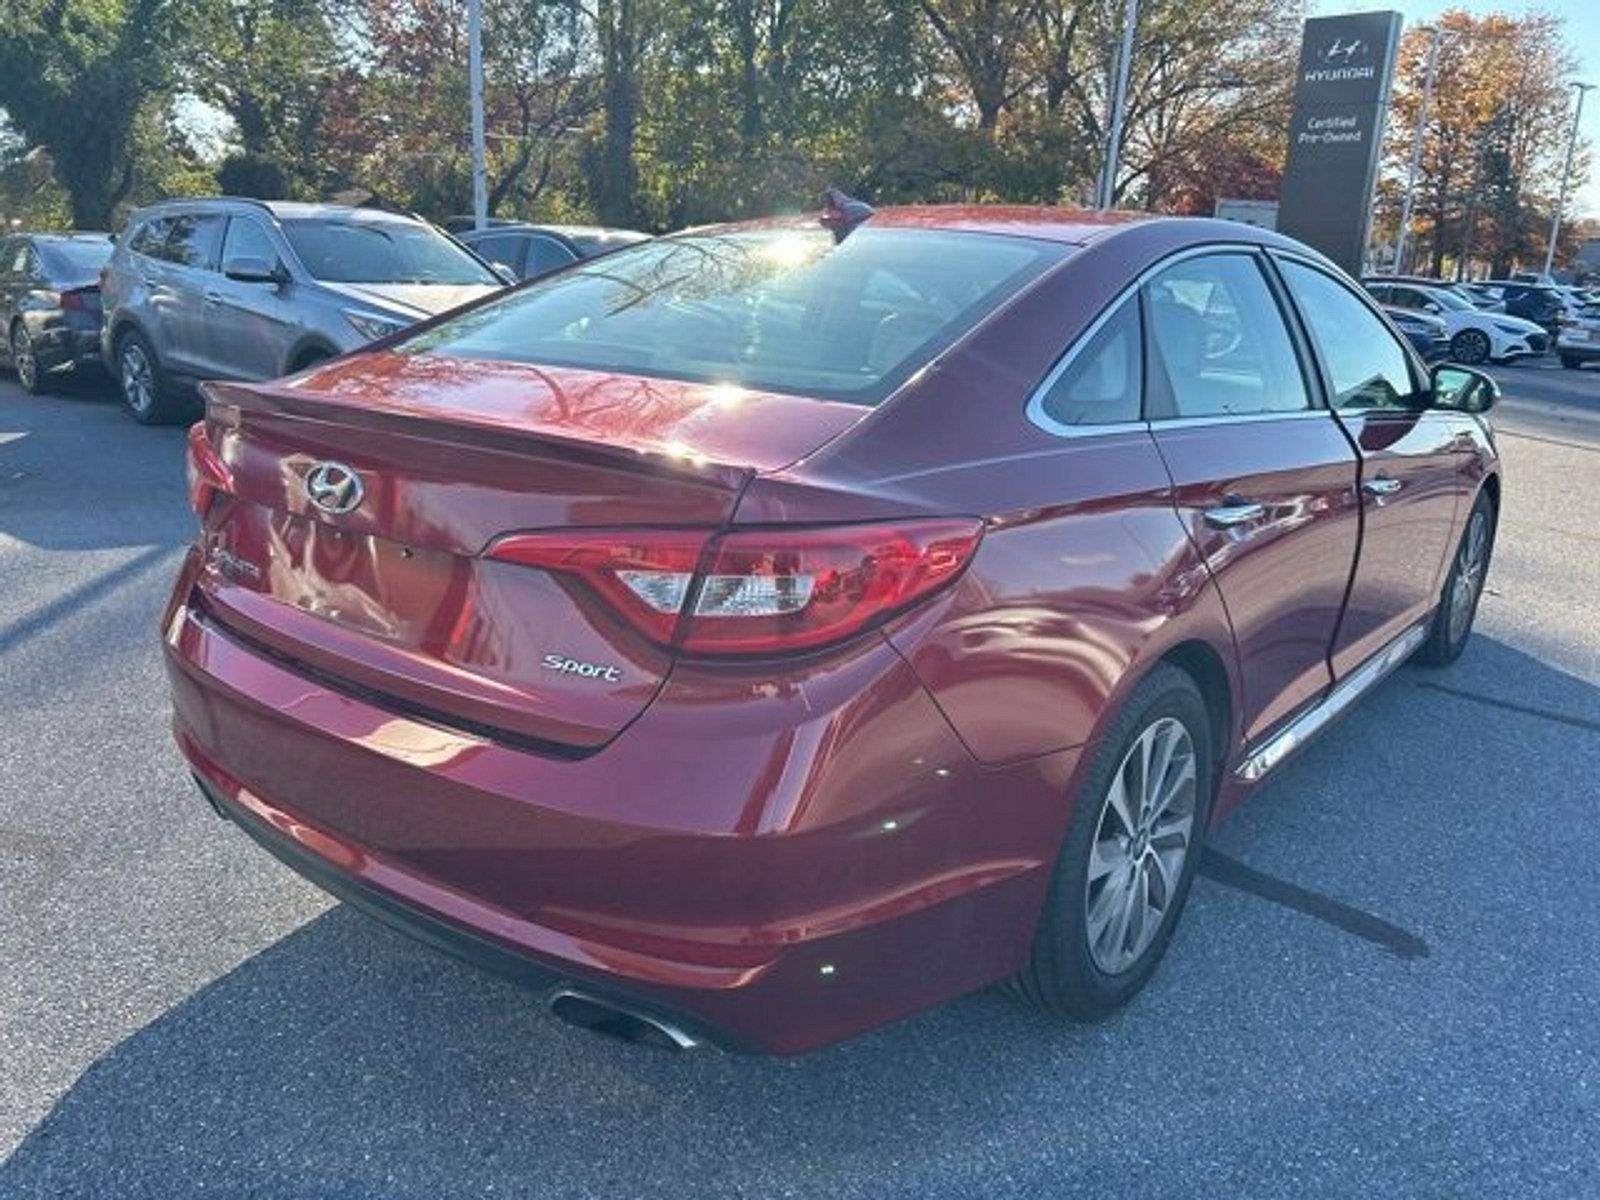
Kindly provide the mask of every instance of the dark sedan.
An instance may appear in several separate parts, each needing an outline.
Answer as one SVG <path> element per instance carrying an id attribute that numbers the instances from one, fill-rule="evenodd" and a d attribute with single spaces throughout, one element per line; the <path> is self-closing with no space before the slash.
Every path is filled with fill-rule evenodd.
<path id="1" fill-rule="evenodd" d="M 1399 307 L 1384 305 L 1384 311 L 1426 362 L 1444 361 L 1451 353 L 1451 342 L 1448 327 L 1444 321 L 1432 315 Z"/>
<path id="2" fill-rule="evenodd" d="M 520 280 L 532 279 L 581 260 L 588 259 L 648 240 L 649 235 L 636 231 L 592 226 L 505 224 L 455 234 L 458 239 L 487 261 L 507 268 Z"/>
<path id="3" fill-rule="evenodd" d="M 106 233 L 75 233 L 67 234 L 22 234 L 0 240 L 0 321 L 5 335 L 0 340 L 0 360 L 12 366 L 23 388 L 32 394 L 46 389 L 53 372 L 98 360 L 101 316 L 99 273 L 112 252 L 112 240 Z"/>

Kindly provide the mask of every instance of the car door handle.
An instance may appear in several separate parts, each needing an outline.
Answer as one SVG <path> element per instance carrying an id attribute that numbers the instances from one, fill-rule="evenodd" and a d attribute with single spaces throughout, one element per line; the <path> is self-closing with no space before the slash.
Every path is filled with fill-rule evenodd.
<path id="1" fill-rule="evenodd" d="M 1218 528 L 1233 528 L 1258 519 L 1265 515 L 1266 509 L 1262 503 L 1238 501 L 1207 509 L 1203 514 L 1207 523 Z"/>
<path id="2" fill-rule="evenodd" d="M 1363 482 L 1362 487 L 1368 494 L 1378 497 L 1391 495 L 1399 491 L 1403 486 L 1401 481 L 1387 476 L 1379 476 Z"/>

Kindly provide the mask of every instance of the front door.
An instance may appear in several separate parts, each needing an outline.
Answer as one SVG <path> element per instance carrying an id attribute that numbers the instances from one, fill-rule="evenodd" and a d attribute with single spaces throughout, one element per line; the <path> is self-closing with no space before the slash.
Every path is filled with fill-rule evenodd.
<path id="1" fill-rule="evenodd" d="M 1468 417 L 1428 408 L 1429 387 L 1412 356 L 1359 294 L 1329 273 L 1309 263 L 1285 258 L 1278 264 L 1317 350 L 1332 405 L 1360 452 L 1363 523 L 1361 552 L 1344 618 L 1331 654 L 1335 676 L 1342 676 L 1428 615 L 1438 600 L 1461 501 L 1469 483 L 1462 472 L 1475 443 L 1459 424 Z"/>
<path id="2" fill-rule="evenodd" d="M 214 377 L 257 381 L 281 375 L 298 329 L 291 304 L 283 293 L 289 284 L 228 279 L 224 270 L 213 282 L 203 349 Z M 254 259 L 281 265 L 281 255 L 264 226 L 252 216 L 230 217 L 222 248 L 222 266 L 235 259 Z"/>
<path id="3" fill-rule="evenodd" d="M 1284 318 L 1282 302 L 1263 259 L 1253 252 L 1218 252 L 1179 260 L 1153 277 L 1145 287 L 1151 363 L 1145 414 L 1172 479 L 1177 509 L 1218 584 L 1234 630 L 1243 692 L 1241 706 L 1246 740 L 1254 743 L 1324 694 L 1332 681 L 1327 661 L 1360 539 L 1356 457 L 1348 439 L 1309 381 L 1305 353 Z"/>

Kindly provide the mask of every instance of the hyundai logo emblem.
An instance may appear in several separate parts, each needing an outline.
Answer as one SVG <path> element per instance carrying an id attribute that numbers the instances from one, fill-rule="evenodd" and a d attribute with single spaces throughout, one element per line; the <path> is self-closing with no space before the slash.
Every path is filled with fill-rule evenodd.
<path id="1" fill-rule="evenodd" d="M 305 477 L 305 490 L 311 503 L 325 512 L 335 515 L 349 513 L 359 506 L 363 499 L 364 489 L 359 477 L 352 467 L 336 461 L 324 461 L 314 465 Z"/>

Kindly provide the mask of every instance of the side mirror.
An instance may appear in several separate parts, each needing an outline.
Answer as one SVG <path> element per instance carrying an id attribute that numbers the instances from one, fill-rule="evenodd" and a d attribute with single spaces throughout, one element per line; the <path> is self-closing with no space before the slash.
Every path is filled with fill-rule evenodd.
<path id="1" fill-rule="evenodd" d="M 512 285 L 519 282 L 517 274 L 511 267 L 501 262 L 496 261 L 489 263 L 492 269 L 502 282 L 508 285 Z"/>
<path id="2" fill-rule="evenodd" d="M 1442 364 L 1432 368 L 1431 375 L 1433 402 L 1435 407 L 1476 414 L 1487 413 L 1500 398 L 1500 389 L 1496 381 L 1484 372 L 1468 367 L 1452 364 Z"/>
<path id="3" fill-rule="evenodd" d="M 278 264 L 263 258 L 252 256 L 236 256 L 227 260 L 222 271 L 226 277 L 240 282 L 264 284 L 277 284 L 283 281 L 283 270 Z"/>
<path id="4" fill-rule="evenodd" d="M 1424 304 L 1424 309 L 1427 313 L 1437 315 L 1443 310 L 1437 302 L 1429 301 Z"/>

